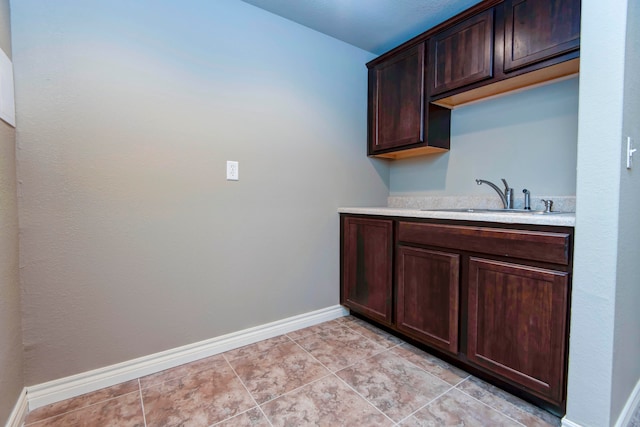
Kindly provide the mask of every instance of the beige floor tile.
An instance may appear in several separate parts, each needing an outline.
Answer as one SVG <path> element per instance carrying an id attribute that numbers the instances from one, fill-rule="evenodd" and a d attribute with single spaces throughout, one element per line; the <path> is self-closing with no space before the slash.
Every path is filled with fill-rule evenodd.
<path id="1" fill-rule="evenodd" d="M 402 427 L 441 427 L 450 426 L 483 427 L 489 426 L 494 427 L 522 427 L 520 424 L 488 406 L 455 389 L 453 389 L 445 394 L 416 413 L 408 419 L 400 424 Z"/>
<path id="2" fill-rule="evenodd" d="M 257 407 L 248 411 L 235 416 L 234 417 L 214 425 L 214 427 L 271 427 L 271 425 L 265 417 L 260 409 Z"/>
<path id="3" fill-rule="evenodd" d="M 285 393 L 329 374 L 329 371 L 310 355 L 293 342 L 276 346 L 255 356 L 239 358 L 229 362 L 256 401 L 262 403 L 275 398 Z"/>
<path id="4" fill-rule="evenodd" d="M 521 423 L 529 427 L 546 427 L 553 426 L 555 427 L 560 425 L 560 419 L 552 414 L 522 400 L 496 387 L 474 377 L 471 377 L 460 384 L 456 387 L 463 392 L 488 405 Z"/>
<path id="5" fill-rule="evenodd" d="M 119 396 L 139 390 L 138 379 L 126 382 L 110 387 L 105 388 L 76 397 L 58 402 L 35 409 L 29 413 L 25 421 L 25 425 L 27 425 L 41 420 L 59 415 L 95 404 Z"/>
<path id="6" fill-rule="evenodd" d="M 390 350 L 395 354 L 406 359 L 435 376 L 452 385 L 456 385 L 465 379 L 469 377 L 468 373 L 449 364 L 415 347 L 408 344 L 403 345 Z"/>
<path id="7" fill-rule="evenodd" d="M 366 323 L 351 322 L 349 323 L 345 323 L 346 326 L 374 342 L 385 348 L 390 348 L 403 343 L 402 340 L 372 325 Z"/>
<path id="8" fill-rule="evenodd" d="M 227 365 L 226 361 L 222 355 L 216 355 L 198 360 L 146 376 L 140 378 L 140 384 L 143 389 L 152 386 L 157 385 L 163 382 L 181 378 L 185 376 L 197 373 L 204 370 L 222 367 Z"/>
<path id="9" fill-rule="evenodd" d="M 316 325 L 301 329 L 287 333 L 287 336 L 296 341 L 301 339 L 321 332 L 330 330 L 343 325 L 342 320 L 336 319 L 330 321 L 321 323 Z"/>
<path id="10" fill-rule="evenodd" d="M 225 361 L 225 365 L 202 371 L 176 379 L 168 381 L 143 389 L 142 393 L 147 426 L 208 426 L 236 415 L 253 407 L 255 403 L 240 381 Z"/>
<path id="11" fill-rule="evenodd" d="M 333 375 L 331 375 L 263 405 L 263 409 L 273 426 L 330 426 L 334 427 L 345 426 L 393 426 L 392 422 L 375 408 Z"/>
<path id="12" fill-rule="evenodd" d="M 379 352 L 384 351 L 384 347 L 366 338 L 347 327 L 341 327 L 326 331 L 322 331 L 312 336 L 301 339 L 298 343 L 329 369 L 334 372 L 338 370 L 353 364 L 360 360 L 373 355 Z"/>
<path id="13" fill-rule="evenodd" d="M 387 351 L 371 358 L 363 360 L 348 368 L 337 372 L 337 375 L 354 388 L 357 392 L 396 422 L 400 421 L 451 388 L 452 386 L 419 368 L 413 364 L 389 351 Z"/>
<path id="14" fill-rule="evenodd" d="M 285 335 L 282 335 L 265 340 L 233 350 L 224 353 L 225 358 L 230 361 L 245 357 L 256 356 L 278 345 L 293 342 L 290 338 Z"/>
<path id="15" fill-rule="evenodd" d="M 140 392 L 136 391 L 131 393 L 123 395 L 66 413 L 62 415 L 40 421 L 30 425 L 34 427 L 56 427 L 63 426 L 86 427 L 144 427 L 144 420 L 140 398 Z"/>
<path id="16" fill-rule="evenodd" d="M 347 316 L 154 374 L 34 410 L 27 417 L 26 426 L 144 426 L 144 409 L 148 426 L 178 426 L 256 427 L 321 425 L 326 426 L 362 426 L 391 425 L 395 422 L 404 427 L 460 425 L 469 426 L 501 426 L 558 427 L 561 419 L 545 411 L 474 377 L 459 369 L 353 316 Z"/>

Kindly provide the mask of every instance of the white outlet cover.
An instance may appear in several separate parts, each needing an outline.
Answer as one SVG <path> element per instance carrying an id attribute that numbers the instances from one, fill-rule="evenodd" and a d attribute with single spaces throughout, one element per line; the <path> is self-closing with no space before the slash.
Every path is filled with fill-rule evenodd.
<path id="1" fill-rule="evenodd" d="M 226 172 L 227 180 L 234 181 L 238 181 L 239 179 L 239 162 L 235 161 L 227 161 Z"/>

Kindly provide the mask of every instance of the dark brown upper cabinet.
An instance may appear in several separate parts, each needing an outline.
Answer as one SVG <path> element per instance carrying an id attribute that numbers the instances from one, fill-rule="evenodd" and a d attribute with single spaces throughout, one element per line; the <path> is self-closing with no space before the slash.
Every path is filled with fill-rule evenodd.
<path id="1" fill-rule="evenodd" d="M 494 9 L 492 8 L 462 22 L 437 34 L 429 40 L 429 61 L 431 71 L 430 80 L 430 94 L 435 95 L 493 77 L 494 23 Z"/>
<path id="2" fill-rule="evenodd" d="M 395 159 L 425 154 L 440 153 L 450 148 L 450 109 L 494 96 L 575 75 L 579 72 L 580 20 L 581 0 L 485 0 L 368 63 L 369 72 L 368 115 L 368 155 Z"/>
<path id="3" fill-rule="evenodd" d="M 430 74 L 438 76 L 430 88 L 429 101 L 440 106 L 451 108 L 482 99 L 577 74 L 579 70 L 580 23 L 580 0 L 506 0 L 495 4 L 491 7 L 460 22 L 460 16 L 452 18 L 453 27 L 445 25 L 430 38 Z M 463 47 L 453 44 L 453 40 L 471 36 L 475 30 L 475 42 L 466 41 Z M 486 55 L 482 64 L 489 64 L 489 70 L 482 70 L 480 59 L 474 59 L 472 55 Z M 453 38 L 448 45 L 439 45 L 438 40 Z M 493 48 L 487 48 L 487 40 L 492 36 Z M 493 17 L 493 28 L 489 29 L 489 17 Z M 488 33 L 480 34 L 481 29 Z M 488 31 L 493 31 L 489 37 Z"/>
<path id="4" fill-rule="evenodd" d="M 580 0 L 505 0 L 504 5 L 505 12 L 504 67 L 505 73 L 559 56 L 579 49 L 580 43 Z"/>
<path id="5" fill-rule="evenodd" d="M 391 158 L 399 158 L 398 150 L 413 150 L 421 153 L 443 151 L 449 148 L 449 137 L 450 113 L 437 106 L 430 106 L 426 103 L 425 84 L 425 43 L 421 43 L 402 50 L 369 68 L 369 138 L 368 154 Z M 434 123 L 430 128 L 429 119 Z"/>

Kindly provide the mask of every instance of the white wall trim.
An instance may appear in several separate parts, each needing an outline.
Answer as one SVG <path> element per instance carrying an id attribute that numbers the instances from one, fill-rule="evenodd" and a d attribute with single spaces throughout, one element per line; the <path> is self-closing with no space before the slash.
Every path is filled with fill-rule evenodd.
<path id="1" fill-rule="evenodd" d="M 28 412 L 28 408 L 27 391 L 24 387 L 6 423 L 6 427 L 21 427 L 23 424 L 26 416 Z"/>
<path id="2" fill-rule="evenodd" d="M 562 427 L 583 427 L 583 426 L 579 424 L 569 420 L 565 417 L 562 418 L 562 424 L 561 422 Z"/>
<path id="3" fill-rule="evenodd" d="M 620 414 L 616 423 L 615 422 L 615 427 L 626 427 L 630 425 L 631 421 L 636 409 L 640 408 L 640 379 L 636 384 L 623 409 Z"/>
<path id="4" fill-rule="evenodd" d="M 29 409 L 32 410 L 56 402 L 114 385 L 227 351 L 296 330 L 341 317 L 348 314 L 348 310 L 341 306 L 337 305 L 273 322 L 172 349 L 90 371 L 32 386 L 26 387 Z"/>

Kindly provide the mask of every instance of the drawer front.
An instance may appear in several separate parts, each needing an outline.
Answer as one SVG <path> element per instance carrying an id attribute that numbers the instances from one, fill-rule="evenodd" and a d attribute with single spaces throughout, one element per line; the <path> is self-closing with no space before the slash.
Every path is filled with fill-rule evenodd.
<path id="1" fill-rule="evenodd" d="M 565 265 L 569 265 L 570 259 L 569 249 L 570 241 L 570 234 L 563 232 L 552 232 L 505 229 L 485 227 L 445 225 L 400 221 L 398 229 L 398 240 L 401 242 L 439 247 L 537 261 Z"/>

